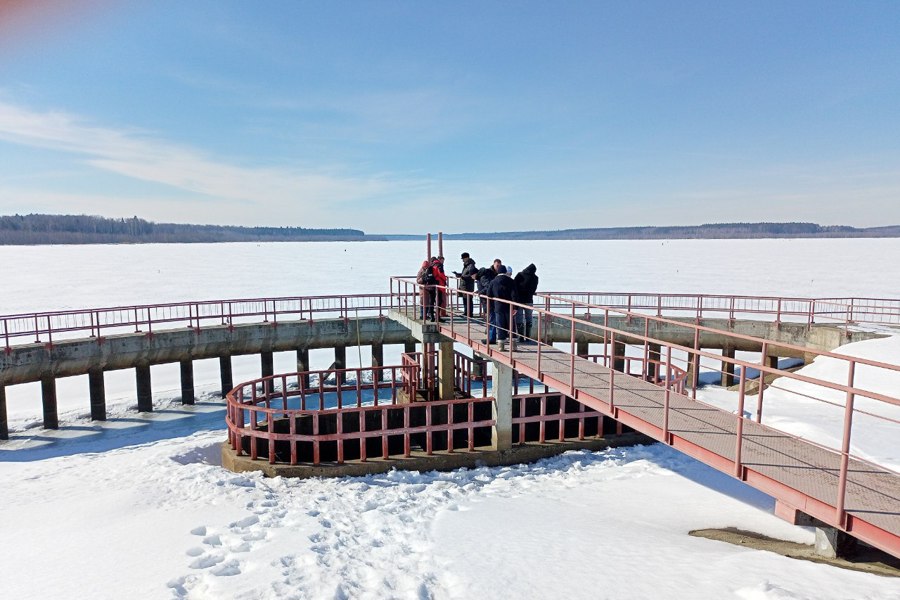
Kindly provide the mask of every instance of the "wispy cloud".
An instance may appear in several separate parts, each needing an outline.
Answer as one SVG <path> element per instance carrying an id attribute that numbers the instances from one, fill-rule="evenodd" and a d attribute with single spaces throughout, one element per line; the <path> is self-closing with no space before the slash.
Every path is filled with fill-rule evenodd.
<path id="1" fill-rule="evenodd" d="M 8 142 L 74 154 L 92 167 L 134 179 L 166 185 L 195 195 L 249 206 L 267 206 L 269 214 L 277 214 L 279 206 L 292 215 L 304 215 L 308 221 L 321 222 L 328 209 L 344 203 L 394 193 L 403 193 L 421 187 L 422 183 L 380 174 L 356 176 L 339 173 L 332 169 L 314 169 L 246 166 L 220 161 L 197 149 L 167 141 L 145 131 L 134 129 L 115 129 L 93 124 L 82 118 L 58 111 L 38 112 L 0 101 L 0 139 Z"/>

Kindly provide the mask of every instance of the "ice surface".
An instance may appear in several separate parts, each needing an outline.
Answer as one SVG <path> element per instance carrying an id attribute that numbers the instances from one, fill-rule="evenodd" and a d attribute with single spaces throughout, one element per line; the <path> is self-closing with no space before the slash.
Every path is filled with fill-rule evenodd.
<path id="1" fill-rule="evenodd" d="M 809 543 L 811 532 L 788 525 L 772 516 L 772 499 L 661 445 L 596 452 L 574 452 L 530 465 L 436 473 L 397 472 L 364 478 L 296 481 L 227 472 L 217 465 L 216 447 L 224 438 L 215 360 L 195 369 L 201 403 L 181 408 L 177 366 L 153 368 L 156 414 L 135 413 L 133 373 L 108 374 L 110 421 L 100 425 L 89 420 L 86 376 L 59 382 L 62 430 L 51 433 L 40 428 L 39 391 L 26 385 L 8 388 L 13 440 L 0 444 L 0 504 L 4 511 L 4 536 L 11 548 L 2 559 L 0 598 L 73 598 L 579 598 L 900 599 L 899 582 L 686 536 L 689 529 L 730 526 Z M 388 291 L 388 275 L 413 273 L 424 243 L 371 243 L 176 245 L 0 248 L 5 276 L 0 313 L 216 298 Z M 542 289 L 773 294 L 816 296 L 897 296 L 900 263 L 882 258 L 900 255 L 900 240 L 745 240 L 737 241 L 548 242 L 447 242 L 443 254 L 453 257 L 468 250 L 482 266 L 496 256 L 514 265 L 537 264 Z M 821 439 L 831 436 L 841 410 L 814 411 L 788 385 L 767 394 L 766 415 L 780 426 Z M 856 452 L 899 464 L 896 432 L 876 430 L 856 441 Z M 893 338 L 850 345 L 844 351 L 900 364 L 900 340 Z M 235 381 L 259 375 L 258 358 L 235 361 Z M 822 378 L 846 376 L 825 360 L 804 367 Z M 703 393 L 705 401 L 733 404 L 733 393 L 712 388 Z M 293 356 L 276 356 L 276 370 L 293 370 Z M 313 368 L 328 366 L 328 352 L 312 355 Z M 896 380 L 868 381 L 874 387 L 896 390 Z"/>

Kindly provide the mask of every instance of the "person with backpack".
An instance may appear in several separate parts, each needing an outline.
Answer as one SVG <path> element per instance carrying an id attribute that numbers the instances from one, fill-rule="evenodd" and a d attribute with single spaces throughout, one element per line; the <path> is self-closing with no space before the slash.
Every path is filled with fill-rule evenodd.
<path id="1" fill-rule="evenodd" d="M 525 343 L 529 343 L 531 339 L 533 326 L 532 322 L 533 316 L 533 311 L 532 306 L 539 279 L 536 273 L 536 266 L 532 263 L 515 276 L 514 281 L 516 285 L 520 303 L 530 307 L 519 311 L 516 315 L 521 314 L 521 319 L 517 318 L 517 333 L 519 336 L 519 340 Z"/>
<path id="2" fill-rule="evenodd" d="M 423 261 L 421 268 L 417 274 L 416 281 L 421 287 L 420 297 L 422 302 L 421 319 L 434 321 L 436 320 L 435 309 L 436 292 L 435 287 L 437 280 L 433 272 L 433 263 L 437 260 L 434 257 L 430 260 Z"/>
<path id="3" fill-rule="evenodd" d="M 506 338 L 510 337 L 510 350 L 516 350 L 516 340 L 515 335 L 510 336 L 510 320 L 511 302 L 518 302 L 518 295 L 510 266 L 504 268 L 491 282 L 488 291 L 488 295 L 491 300 L 494 325 L 496 332 L 496 338 L 499 342 L 499 350 L 506 351 Z M 517 307 L 512 307 L 514 312 Z"/>

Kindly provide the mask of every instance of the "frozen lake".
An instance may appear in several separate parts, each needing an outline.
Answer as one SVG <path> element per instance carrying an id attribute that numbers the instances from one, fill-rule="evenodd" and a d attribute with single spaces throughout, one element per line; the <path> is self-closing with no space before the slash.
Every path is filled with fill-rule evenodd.
<path id="1" fill-rule="evenodd" d="M 112 420 L 101 426 L 87 421 L 87 377 L 59 381 L 62 430 L 48 433 L 38 428 L 40 392 L 33 384 L 9 387 L 10 421 L 16 437 L 2 448 L 0 506 L 5 506 L 5 534 L 17 549 L 5 558 L 0 597 L 45 599 L 78 596 L 94 598 L 270 598 L 496 598 L 505 597 L 743 599 L 900 599 L 898 580 L 856 573 L 687 536 L 692 528 L 733 526 L 808 544 L 812 534 L 774 518 L 771 499 L 662 445 L 594 453 L 571 453 L 530 465 L 436 473 L 394 473 L 375 477 L 294 481 L 228 473 L 215 464 L 219 445 L 224 438 L 216 361 L 199 361 L 195 373 L 198 395 L 207 395 L 196 407 L 180 408 L 177 364 L 153 367 L 157 413 L 135 414 L 132 371 L 106 374 Z M 227 298 L 388 292 L 388 276 L 414 273 L 424 255 L 424 242 L 0 247 L 5 276 L 0 308 L 2 314 L 72 308 Z M 481 266 L 497 256 L 517 270 L 534 261 L 544 290 L 898 297 L 900 240 L 846 240 L 632 241 L 626 242 L 447 242 L 443 251 L 452 272 L 461 251 L 469 251 Z M 259 357 L 235 359 L 235 382 L 259 374 Z M 900 361 L 897 337 L 864 348 Z M 806 423 L 807 406 L 785 407 L 785 425 Z M 276 371 L 294 370 L 292 352 L 276 356 Z M 326 367 L 332 356 L 325 350 L 311 355 L 312 367 Z M 367 362 L 369 356 L 349 351 L 348 363 Z M 894 435 L 879 454 L 895 456 Z"/>

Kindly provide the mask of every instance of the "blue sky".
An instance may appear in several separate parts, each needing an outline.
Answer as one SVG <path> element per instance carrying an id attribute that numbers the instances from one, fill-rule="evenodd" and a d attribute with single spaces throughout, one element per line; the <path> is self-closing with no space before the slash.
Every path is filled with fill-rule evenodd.
<path id="1" fill-rule="evenodd" d="M 680 224 L 732 221 L 798 221 L 869 226 L 900 224 L 900 2 L 668 2 L 309 2 L 0 0 L 0 214 L 39 212 L 145 217 L 153 221 L 318 227 L 350 226 L 372 233 L 452 232 Z"/>

